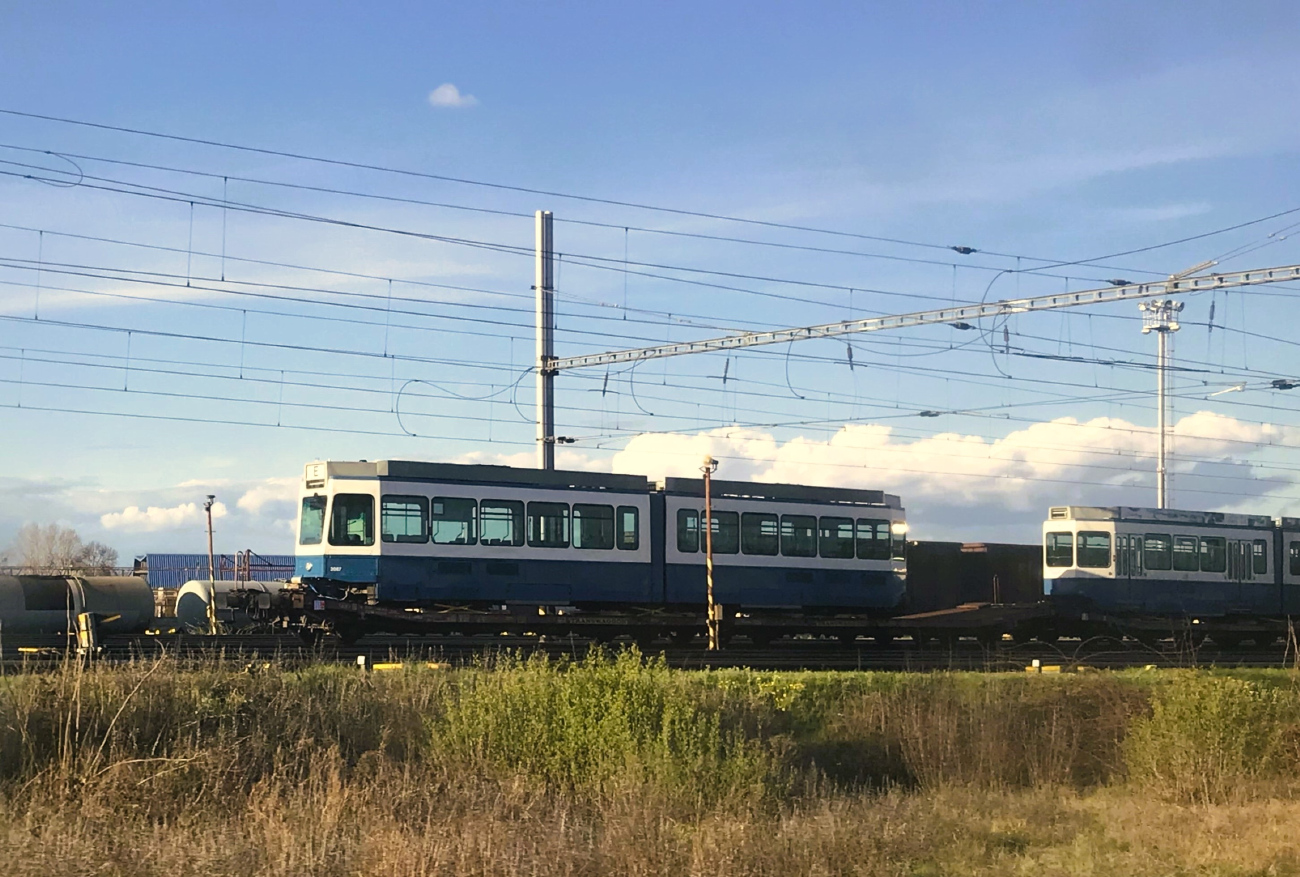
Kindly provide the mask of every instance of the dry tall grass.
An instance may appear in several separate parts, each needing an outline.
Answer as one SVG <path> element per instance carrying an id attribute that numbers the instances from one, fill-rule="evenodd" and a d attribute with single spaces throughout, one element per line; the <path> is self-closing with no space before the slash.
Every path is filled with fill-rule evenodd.
<path id="1" fill-rule="evenodd" d="M 420 668 L 368 676 L 333 665 L 294 671 L 216 663 L 185 668 L 171 662 L 22 674 L 0 679 L 0 850 L 5 874 L 211 875 L 636 874 L 1044 874 L 1297 873 L 1299 806 L 1286 779 L 1300 763 L 1291 744 L 1297 694 L 1284 676 L 1218 683 L 1200 673 L 1147 678 L 1133 674 L 1049 678 L 977 675 L 680 673 L 627 656 L 558 667 L 535 662 L 452 672 Z M 1151 760 L 1172 734 L 1176 745 L 1236 746 L 1234 734 L 1205 737 L 1207 711 L 1266 728 L 1266 751 L 1248 742 L 1245 762 L 1224 754 L 1214 795 L 1170 781 L 1204 765 Z"/>

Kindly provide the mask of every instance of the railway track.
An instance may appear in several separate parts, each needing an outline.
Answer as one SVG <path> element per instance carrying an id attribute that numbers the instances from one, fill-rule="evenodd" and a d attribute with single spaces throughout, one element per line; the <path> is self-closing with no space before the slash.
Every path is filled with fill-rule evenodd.
<path id="1" fill-rule="evenodd" d="M 1109 638 L 1083 642 L 1066 640 L 1053 645 L 1034 642 L 1016 645 L 1008 641 L 990 648 L 968 639 L 947 647 L 903 641 L 881 646 L 865 639 L 849 646 L 827 639 L 794 639 L 759 648 L 740 642 L 713 654 L 699 644 L 677 645 L 665 641 L 641 648 L 644 653 L 663 656 L 669 666 L 686 669 L 748 668 L 762 670 L 1022 671 L 1036 661 L 1049 672 L 1138 667 L 1290 667 L 1296 665 L 1296 656 L 1277 644 L 1268 647 L 1221 649 L 1208 644 L 1196 650 L 1176 648 L 1171 641 L 1155 648 Z M 179 634 L 108 637 L 96 659 L 111 663 L 153 659 L 166 654 L 182 662 L 228 661 L 235 662 L 270 662 L 286 666 L 325 663 L 355 664 L 363 657 L 368 665 L 413 662 L 433 662 L 461 666 L 488 663 L 505 654 L 582 658 L 594 644 L 583 638 L 558 639 L 518 635 L 488 636 L 372 636 L 350 645 L 329 638 L 311 646 L 292 635 L 239 634 L 214 637 Z M 0 666 L 7 672 L 55 667 L 70 656 L 66 641 L 60 639 L 7 637 L 0 645 Z"/>

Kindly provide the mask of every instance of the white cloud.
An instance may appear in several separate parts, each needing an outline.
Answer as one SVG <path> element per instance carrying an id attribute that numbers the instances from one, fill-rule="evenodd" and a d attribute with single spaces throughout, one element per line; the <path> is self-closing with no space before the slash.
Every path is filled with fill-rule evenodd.
<path id="1" fill-rule="evenodd" d="M 428 101 L 432 106 L 442 108 L 465 108 L 474 106 L 479 103 L 478 99 L 472 95 L 464 94 L 452 83 L 443 83 L 428 94 Z"/>
<path id="2" fill-rule="evenodd" d="M 150 506 L 142 510 L 139 506 L 131 505 L 119 512 L 112 512 L 101 515 L 99 524 L 108 530 L 120 530 L 128 532 L 152 532 L 177 529 L 200 522 L 204 516 L 201 506 L 194 502 L 189 502 L 170 507 Z M 227 508 L 223 503 L 215 502 L 212 508 L 213 519 L 224 517 L 227 513 Z"/>
<path id="3" fill-rule="evenodd" d="M 254 515 L 261 514 L 266 506 L 270 504 L 292 502 L 297 494 L 298 478 L 271 478 L 250 488 L 235 502 L 239 509 Z"/>

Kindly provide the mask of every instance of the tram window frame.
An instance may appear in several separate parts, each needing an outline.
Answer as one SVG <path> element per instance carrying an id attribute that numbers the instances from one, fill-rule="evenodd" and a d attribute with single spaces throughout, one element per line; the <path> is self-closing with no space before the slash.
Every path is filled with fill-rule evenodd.
<path id="1" fill-rule="evenodd" d="M 531 501 L 526 503 L 526 533 L 528 546 L 536 548 L 568 548 L 570 544 L 570 508 L 567 503 L 548 501 Z M 559 521 L 558 532 L 547 533 L 546 520 Z M 556 529 L 555 525 L 551 525 L 550 529 Z"/>
<path id="2" fill-rule="evenodd" d="M 1044 547 L 1045 565 L 1050 568 L 1070 568 L 1074 566 L 1074 533 L 1070 531 L 1052 531 L 1045 534 Z M 1064 544 L 1064 557 L 1062 553 L 1062 544 Z"/>
<path id="3" fill-rule="evenodd" d="M 1206 536 L 1200 538 L 1200 548 L 1198 552 L 1201 572 L 1218 573 L 1226 573 L 1227 567 L 1227 541 L 1225 537 Z"/>
<path id="4" fill-rule="evenodd" d="M 1292 540 L 1289 544 L 1289 574 L 1292 576 L 1300 576 L 1300 541 Z"/>
<path id="5" fill-rule="evenodd" d="M 639 550 L 639 508 L 635 506 L 618 506 L 616 510 L 616 545 L 619 550 Z"/>
<path id="6" fill-rule="evenodd" d="M 702 516 L 698 510 L 687 508 L 682 508 L 677 511 L 676 523 L 677 527 L 677 549 L 679 553 L 696 553 L 700 551 L 701 534 L 700 521 Z"/>
<path id="7" fill-rule="evenodd" d="M 856 520 L 855 530 L 857 547 L 857 558 L 867 560 L 890 561 L 892 553 L 890 521 L 886 519 L 875 519 L 861 518 Z"/>
<path id="8" fill-rule="evenodd" d="M 781 555 L 795 557 L 816 557 L 818 544 L 818 523 L 815 515 L 781 515 L 779 531 Z"/>
<path id="9" fill-rule="evenodd" d="M 444 545 L 477 545 L 479 532 L 478 521 L 479 512 L 477 499 L 462 497 L 444 497 L 434 496 L 431 501 L 429 518 L 430 522 L 429 528 L 431 541 L 435 544 Z M 439 537 L 437 523 L 461 524 L 464 529 L 464 535 L 445 539 Z M 461 508 L 458 517 L 452 517 L 448 504 Z M 464 515 L 468 509 L 468 518 Z"/>
<path id="10" fill-rule="evenodd" d="M 525 509 L 523 501 L 499 499 L 484 499 L 479 501 L 479 545 L 487 547 L 521 547 L 525 541 Z M 494 533 L 498 527 L 507 523 L 509 527 L 506 537 L 487 536 L 490 531 Z"/>
<path id="11" fill-rule="evenodd" d="M 385 494 L 380 498 L 380 538 L 383 543 L 421 544 L 429 540 L 429 503 L 427 498 L 421 496 Z M 403 521 L 406 525 L 402 532 L 390 531 L 389 525 L 390 521 Z M 413 519 L 418 523 L 418 533 L 409 533 L 409 524 Z"/>
<path id="12" fill-rule="evenodd" d="M 572 524 L 572 547 L 581 550 L 613 550 L 615 542 L 615 513 L 612 505 L 574 503 L 571 510 Z M 587 530 L 595 530 L 590 535 Z M 588 535 L 593 537 L 590 541 Z"/>
<path id="13" fill-rule="evenodd" d="M 1200 538 L 1193 535 L 1174 535 L 1172 558 L 1174 571 L 1189 572 L 1195 572 L 1200 570 L 1199 556 L 1200 552 Z"/>
<path id="14" fill-rule="evenodd" d="M 1078 568 L 1097 569 L 1106 569 L 1112 567 L 1112 552 L 1113 538 L 1111 533 L 1107 531 L 1079 530 L 1076 535 L 1076 552 L 1077 564 Z M 1104 541 L 1104 548 L 1090 543 Z"/>
<path id="15" fill-rule="evenodd" d="M 1255 575 L 1266 575 L 1268 572 L 1268 542 L 1264 539 L 1255 539 L 1252 543 L 1252 570 Z"/>
<path id="16" fill-rule="evenodd" d="M 818 519 L 818 552 L 820 557 L 831 559 L 853 559 L 856 555 L 856 535 L 854 519 L 850 517 L 824 516 Z M 842 532 L 846 526 L 849 534 L 845 537 Z"/>
<path id="17" fill-rule="evenodd" d="M 373 495 L 365 494 L 347 493 L 334 495 L 330 507 L 330 524 L 328 537 L 329 545 L 343 547 L 369 547 L 375 544 L 375 504 Z M 360 522 L 361 534 L 357 535 L 352 532 L 354 522 Z M 349 510 L 355 506 L 360 515 L 349 514 Z"/>
<path id="18" fill-rule="evenodd" d="M 329 498 L 325 495 L 313 495 L 302 498 L 299 526 L 299 545 L 319 545 L 325 537 L 326 525 L 326 508 Z M 309 511 L 311 513 L 314 526 L 315 538 L 309 538 L 307 528 Z"/>
<path id="19" fill-rule="evenodd" d="M 714 554 L 738 554 L 740 550 L 740 518 L 739 513 L 732 511 L 723 511 L 713 510 L 710 522 L 712 537 L 712 549 Z M 705 547 L 702 541 L 701 550 Z"/>
<path id="20" fill-rule="evenodd" d="M 762 556 L 778 556 L 780 552 L 780 523 L 778 514 L 765 512 L 744 512 L 741 516 L 740 538 L 742 552 L 747 555 Z"/>
<path id="21" fill-rule="evenodd" d="M 1147 570 L 1167 571 L 1172 569 L 1172 539 L 1169 533 L 1145 533 L 1143 559 L 1144 565 Z M 1153 541 L 1158 545 L 1162 543 L 1164 548 L 1153 548 Z"/>

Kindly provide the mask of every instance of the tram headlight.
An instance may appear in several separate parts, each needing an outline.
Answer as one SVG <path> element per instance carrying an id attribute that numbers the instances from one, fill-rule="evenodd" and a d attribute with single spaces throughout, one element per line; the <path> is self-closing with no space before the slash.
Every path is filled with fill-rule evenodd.
<path id="1" fill-rule="evenodd" d="M 891 533 L 896 536 L 903 536 L 907 534 L 909 529 L 908 524 L 904 521 L 896 521 L 891 524 Z"/>

